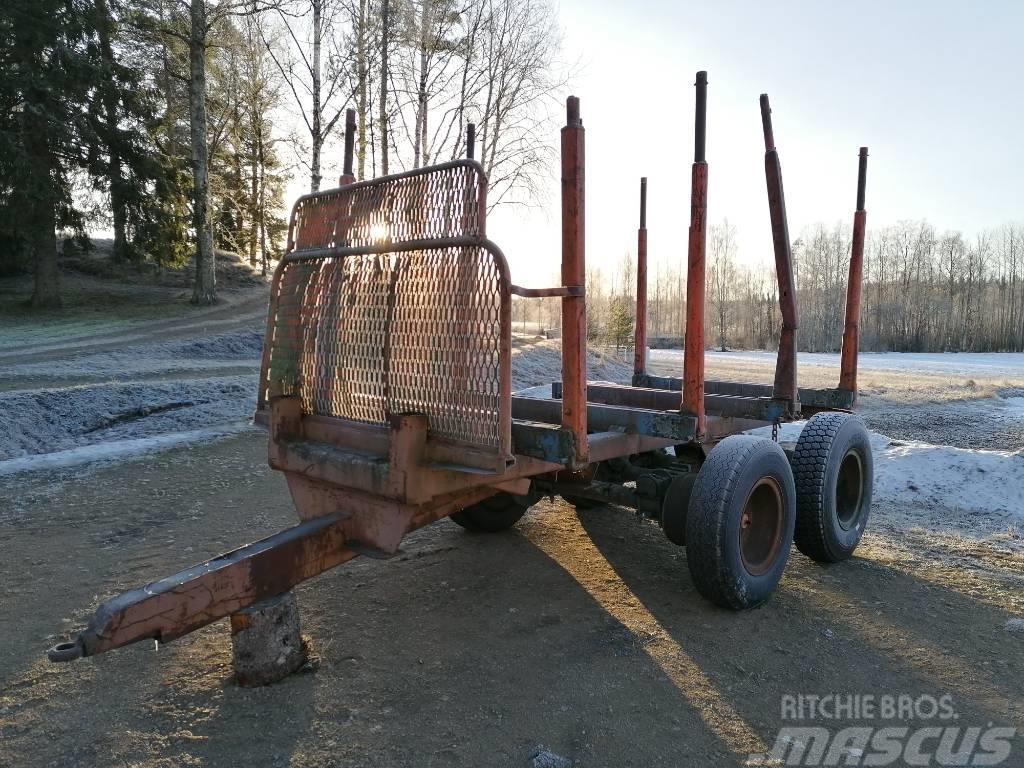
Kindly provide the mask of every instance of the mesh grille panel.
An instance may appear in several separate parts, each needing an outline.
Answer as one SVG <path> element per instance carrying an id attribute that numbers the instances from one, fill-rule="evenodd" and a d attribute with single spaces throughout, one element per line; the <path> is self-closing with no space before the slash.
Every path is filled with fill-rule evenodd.
<path id="1" fill-rule="evenodd" d="M 271 391 L 301 395 L 304 412 L 380 424 L 386 423 L 389 413 L 416 412 L 427 414 L 432 434 L 482 446 L 500 448 L 503 319 L 502 304 L 509 299 L 500 257 L 481 246 L 452 246 L 374 255 L 329 256 L 306 262 L 285 262 L 281 276 L 267 381 Z"/>
<path id="2" fill-rule="evenodd" d="M 486 181 L 478 165 L 467 161 L 461 161 L 396 177 L 390 177 L 328 191 L 300 199 L 294 211 L 293 232 L 294 249 L 298 251 L 321 248 L 366 246 L 387 239 L 393 242 L 418 239 L 484 235 L 482 210 L 485 204 Z"/>

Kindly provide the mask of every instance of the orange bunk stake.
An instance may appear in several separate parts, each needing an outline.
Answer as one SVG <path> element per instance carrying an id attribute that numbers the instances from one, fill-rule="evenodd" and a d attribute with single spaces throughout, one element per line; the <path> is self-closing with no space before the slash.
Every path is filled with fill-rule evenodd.
<path id="1" fill-rule="evenodd" d="M 863 258 L 866 223 L 865 194 L 868 147 L 861 147 L 859 153 L 857 204 L 854 219 L 851 255 L 849 271 L 846 309 L 841 358 L 841 371 L 839 388 L 851 392 L 855 403 L 857 396 L 857 372 L 859 337 L 859 322 L 863 275 Z"/>
<path id="2" fill-rule="evenodd" d="M 704 373 L 704 353 L 705 261 L 708 168 L 705 156 L 707 72 L 698 71 L 696 81 L 695 152 L 691 182 L 691 213 L 688 244 L 687 299 L 685 335 L 682 409 L 697 417 L 696 437 L 699 441 L 705 434 Z"/>
<path id="3" fill-rule="evenodd" d="M 775 144 L 771 119 L 771 111 L 767 94 L 760 94 L 760 104 L 765 146 L 765 171 L 779 294 L 780 307 L 783 320 L 778 353 L 773 398 L 788 401 L 790 412 L 796 412 L 799 401 L 797 382 L 797 335 L 799 316 L 780 160 Z"/>
<path id="4" fill-rule="evenodd" d="M 567 125 L 561 130 L 562 196 L 562 285 L 568 287 L 585 285 L 585 135 L 580 115 L 579 99 L 571 95 L 567 100 Z M 578 296 L 568 295 L 562 299 L 562 379 L 563 383 L 562 426 L 573 432 L 576 448 L 575 462 L 580 465 L 588 463 L 586 371 L 587 348 L 585 296 L 582 290 Z"/>
<path id="5" fill-rule="evenodd" d="M 636 311 L 634 347 L 634 376 L 642 376 L 646 371 L 647 325 L 647 236 L 646 217 L 647 195 L 647 178 L 642 176 L 640 188 L 640 222 L 637 235 L 637 260 Z"/>

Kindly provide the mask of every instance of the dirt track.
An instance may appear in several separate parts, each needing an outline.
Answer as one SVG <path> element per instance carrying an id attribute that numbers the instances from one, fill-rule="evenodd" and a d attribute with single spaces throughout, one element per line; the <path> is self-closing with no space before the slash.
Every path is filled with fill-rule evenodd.
<path id="1" fill-rule="evenodd" d="M 230 642 L 223 622 L 154 651 L 151 643 L 66 665 L 50 665 L 42 654 L 47 646 L 84 623 L 97 601 L 295 522 L 283 481 L 266 469 L 263 434 L 250 432 L 227 440 L 65 478 L 35 476 L 0 488 L 0 547 L 4 555 L 4 640 L 0 647 L 0 765 L 284 766 L 526 766 L 541 745 L 584 766 L 740 766 L 748 753 L 770 747 L 780 724 L 780 696 L 789 693 L 952 694 L 962 725 L 1004 724 L 1023 728 L 1024 646 L 1005 622 L 1024 613 L 1021 561 L 1006 562 L 988 545 L 946 560 L 928 553 L 911 536 L 885 530 L 886 509 L 876 509 L 874 531 L 851 563 L 822 569 L 794 552 L 778 593 L 764 608 L 740 615 L 709 607 L 690 585 L 683 552 L 626 512 L 606 507 L 578 516 L 561 501 L 544 501 L 511 533 L 474 536 L 445 521 L 409 537 L 404 554 L 387 562 L 359 560 L 299 588 L 304 624 L 320 658 L 320 668 L 264 690 L 245 691 L 230 682 Z M 16 517 L 7 511 L 16 496 L 22 510 Z M 1023 765 L 1019 743 L 1010 765 Z"/>

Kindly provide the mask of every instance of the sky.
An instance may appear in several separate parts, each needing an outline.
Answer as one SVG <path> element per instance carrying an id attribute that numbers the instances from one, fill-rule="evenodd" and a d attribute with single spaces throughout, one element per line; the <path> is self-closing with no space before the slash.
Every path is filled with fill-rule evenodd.
<path id="1" fill-rule="evenodd" d="M 731 0 L 699 3 L 665 0 L 562 0 L 557 12 L 564 35 L 563 58 L 574 66 L 569 91 L 580 98 L 587 143 L 587 261 L 609 270 L 628 253 L 635 253 L 640 176 L 649 177 L 649 251 L 653 264 L 685 261 L 693 138 L 694 72 L 708 70 L 709 223 L 728 218 L 738 229 L 739 260 L 748 263 L 772 261 L 758 96 L 769 93 L 784 178 L 791 237 L 815 222 L 851 222 L 855 203 L 858 147 L 869 146 L 867 205 L 869 231 L 905 219 L 929 219 L 939 230 L 958 229 L 970 234 L 1009 222 L 1024 222 L 1024 1 L 946 2 L 942 0 L 864 0 L 854 3 L 777 0 L 771 3 Z M 558 167 L 552 167 L 545 204 L 537 208 L 497 211 L 489 220 L 488 233 L 508 257 L 513 282 L 534 287 L 551 283 L 560 263 Z"/>

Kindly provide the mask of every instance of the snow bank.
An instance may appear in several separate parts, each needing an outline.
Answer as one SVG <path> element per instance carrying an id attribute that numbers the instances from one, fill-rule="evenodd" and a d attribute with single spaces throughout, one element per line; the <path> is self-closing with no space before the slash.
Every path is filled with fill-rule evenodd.
<path id="1" fill-rule="evenodd" d="M 212 370 L 219 368 L 237 368 L 249 364 L 257 366 L 261 356 L 263 344 L 263 333 L 248 330 L 214 335 L 191 340 L 135 345 L 118 351 L 81 354 L 58 360 L 10 365 L 5 368 L 4 375 L 9 378 L 36 378 L 43 377 L 66 379 L 94 376 L 108 376 L 112 378 L 124 378 L 152 374 Z"/>
<path id="2" fill-rule="evenodd" d="M 64 451 L 89 445 L 165 435 L 243 421 L 251 416 L 255 406 L 256 375 L 148 383 L 109 384 L 0 393 L 0 412 L 12 415 L 0 437 L 0 460 Z"/>
<path id="3" fill-rule="evenodd" d="M 928 371 L 955 374 L 973 374 L 997 376 L 1024 376 L 1024 353 L 880 353 L 860 352 L 858 360 L 858 370 L 863 371 Z M 745 361 L 774 365 L 777 353 L 768 351 L 717 352 L 708 350 L 705 354 L 708 360 L 720 359 L 724 361 L 740 362 Z M 811 353 L 801 352 L 798 356 L 798 363 L 839 368 L 839 353 Z M 651 361 L 669 364 L 681 368 L 683 351 L 674 349 L 653 349 L 649 351 Z"/>
<path id="4" fill-rule="evenodd" d="M 144 438 L 128 439 L 82 446 L 82 447 L 0 461 L 0 477 L 32 471 L 63 469 L 99 461 L 118 460 L 142 456 L 179 446 L 223 438 L 255 427 L 246 421 L 235 424 L 152 436 Z"/>
<path id="5" fill-rule="evenodd" d="M 561 342 L 557 340 L 542 340 L 513 348 L 512 367 L 512 388 L 516 390 L 543 385 L 550 387 L 551 381 L 560 379 L 561 363 Z M 587 368 L 589 381 L 601 380 L 627 384 L 632 378 L 632 360 L 626 362 L 600 350 L 588 348 Z"/>
<path id="6" fill-rule="evenodd" d="M 874 502 L 885 505 L 894 515 L 921 518 L 922 510 L 933 513 L 951 527 L 974 528 L 972 518 L 982 515 L 991 519 L 987 522 L 1001 525 L 1007 523 L 1024 524 L 1024 448 L 1014 452 L 965 449 L 910 441 L 897 441 L 872 431 L 870 435 L 875 467 Z M 796 443 L 805 421 L 780 425 L 779 441 Z M 770 435 L 770 428 L 760 428 L 752 433 Z"/>

